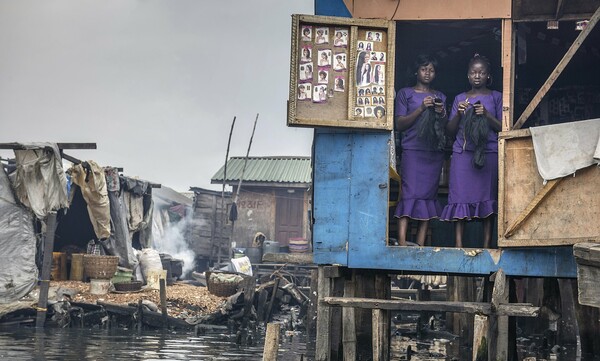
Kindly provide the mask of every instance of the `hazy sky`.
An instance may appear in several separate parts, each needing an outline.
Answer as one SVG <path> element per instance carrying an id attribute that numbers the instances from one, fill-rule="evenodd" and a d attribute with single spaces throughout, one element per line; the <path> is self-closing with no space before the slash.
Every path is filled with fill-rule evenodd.
<path id="1" fill-rule="evenodd" d="M 228 136 L 233 116 L 237 117 L 229 156 L 245 156 L 256 112 L 260 115 L 250 155 L 310 155 L 313 130 L 286 127 L 286 102 L 288 97 L 291 13 L 313 14 L 313 0 L 51 0 L 0 0 L 0 142 L 96 142 L 98 150 L 74 150 L 67 153 L 83 160 L 95 160 L 98 164 L 123 167 L 126 174 L 166 185 L 179 191 L 186 191 L 191 186 L 220 189 L 217 185 L 210 185 L 210 178 L 224 163 Z M 12 152 L 0 151 L 3 157 L 12 156 Z"/>

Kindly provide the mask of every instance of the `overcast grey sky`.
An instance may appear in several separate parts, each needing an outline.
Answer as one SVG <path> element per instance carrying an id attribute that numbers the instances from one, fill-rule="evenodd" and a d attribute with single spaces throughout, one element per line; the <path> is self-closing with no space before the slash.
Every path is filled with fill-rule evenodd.
<path id="1" fill-rule="evenodd" d="M 27 142 L 36 141 L 97 143 L 98 150 L 68 151 L 71 155 L 84 160 L 92 159 L 103 166 L 123 166 L 125 174 L 164 184 L 179 191 L 186 191 L 191 186 L 220 189 L 210 183 L 210 177 L 224 164 L 227 141 L 233 116 L 238 116 L 229 156 L 245 156 L 256 112 L 260 115 L 250 154 L 255 156 L 270 155 L 310 155 L 312 129 L 290 128 L 286 127 L 286 102 L 288 97 L 291 13 L 313 14 L 313 0 L 216 0 L 0 0 L 0 142 Z M 13 153 L 2 151 L 3 158 Z"/>

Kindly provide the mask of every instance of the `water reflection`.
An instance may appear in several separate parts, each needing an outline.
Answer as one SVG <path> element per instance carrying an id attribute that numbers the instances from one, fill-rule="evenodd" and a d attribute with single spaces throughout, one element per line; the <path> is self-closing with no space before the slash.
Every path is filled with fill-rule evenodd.
<path id="1" fill-rule="evenodd" d="M 152 331 L 134 332 L 126 330 L 56 329 L 37 330 L 26 328 L 13 330 L 0 330 L 0 359 L 15 360 L 156 360 L 236 360 L 243 361 L 262 360 L 263 342 L 262 338 L 254 347 L 241 347 L 236 344 L 234 336 L 221 334 L 210 334 L 194 337 L 184 333 Z M 303 356 L 305 361 L 310 359 L 307 354 L 305 341 L 302 335 L 287 337 L 281 335 L 280 340 L 279 360 L 298 361 Z"/>

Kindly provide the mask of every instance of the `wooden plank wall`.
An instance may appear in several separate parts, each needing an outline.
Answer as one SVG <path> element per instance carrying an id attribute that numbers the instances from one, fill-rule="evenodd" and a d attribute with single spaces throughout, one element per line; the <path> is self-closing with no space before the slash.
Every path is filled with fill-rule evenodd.
<path id="1" fill-rule="evenodd" d="M 528 205 L 545 184 L 538 172 L 531 137 L 521 137 L 502 139 L 504 149 L 503 170 L 500 174 L 504 189 L 499 229 L 499 245 L 503 247 L 569 245 L 586 241 L 600 241 L 600 194 L 597 189 L 600 182 L 600 170 L 594 166 L 578 171 L 574 177 L 567 177 L 557 185 L 510 237 L 503 237 L 507 229 Z"/>
<path id="2" fill-rule="evenodd" d="M 231 225 L 226 223 L 227 218 L 222 216 L 222 209 L 220 196 L 211 194 L 197 193 L 194 205 L 193 223 L 191 227 L 189 242 L 191 247 L 196 254 L 201 257 L 210 257 L 213 253 L 213 245 L 220 244 L 224 247 L 228 245 L 229 240 L 231 233 Z M 225 202 L 225 207 L 230 200 L 228 198 Z"/>

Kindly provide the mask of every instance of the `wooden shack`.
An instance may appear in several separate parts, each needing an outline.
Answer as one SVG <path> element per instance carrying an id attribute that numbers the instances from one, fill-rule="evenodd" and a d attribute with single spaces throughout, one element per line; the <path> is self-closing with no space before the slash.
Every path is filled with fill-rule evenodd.
<path id="1" fill-rule="evenodd" d="M 342 96 L 336 118 L 327 117 L 328 112 L 314 112 L 305 120 L 297 110 L 300 78 L 296 70 L 302 48 L 298 40 L 302 26 L 326 26 L 328 18 L 293 17 L 292 62 L 288 125 L 315 127 L 313 162 L 313 238 L 314 260 L 319 266 L 319 309 L 317 331 L 317 360 L 356 359 L 356 340 L 368 329 L 373 360 L 389 360 L 389 310 L 421 309 L 480 314 L 491 324 L 488 358 L 504 360 L 509 358 L 508 316 L 535 316 L 537 309 L 517 309 L 508 303 L 509 291 L 506 286 L 514 277 L 577 278 L 572 244 L 582 241 L 599 241 L 598 222 L 600 171 L 596 166 L 579 172 L 575 178 L 546 183 L 538 176 L 527 130 L 518 130 L 523 126 L 545 125 L 600 117 L 600 90 L 598 60 L 599 30 L 595 28 L 600 12 L 597 1 L 471 1 L 433 2 L 424 7 L 421 1 L 316 0 L 315 15 L 345 17 L 347 21 L 336 17 L 329 28 L 348 27 L 352 41 L 356 42 L 365 29 L 385 29 L 396 38 L 395 46 L 388 45 L 386 69 L 392 71 L 396 89 L 407 83 L 406 67 L 418 53 L 434 53 L 443 65 L 437 85 L 451 98 L 468 87 L 464 77 L 468 59 L 476 52 L 487 55 L 495 68 L 493 88 L 503 92 L 502 132 L 500 136 L 498 239 L 498 249 L 448 248 L 450 229 L 441 227 L 430 247 L 397 247 L 390 243 L 390 232 L 394 227 L 388 207 L 394 193 L 390 169 L 390 145 L 395 141 L 385 126 L 376 119 L 358 119 L 348 104 L 357 98 L 354 89 Z M 451 304 L 411 303 L 389 300 L 389 274 L 406 272 L 487 276 L 494 274 L 495 280 L 490 309 L 471 303 Z M 348 68 L 356 67 L 355 49 L 351 46 Z M 366 317 L 360 309 L 373 310 Z M 561 212 L 560 224 L 554 217 Z M 575 20 L 590 20 L 580 24 Z"/>

